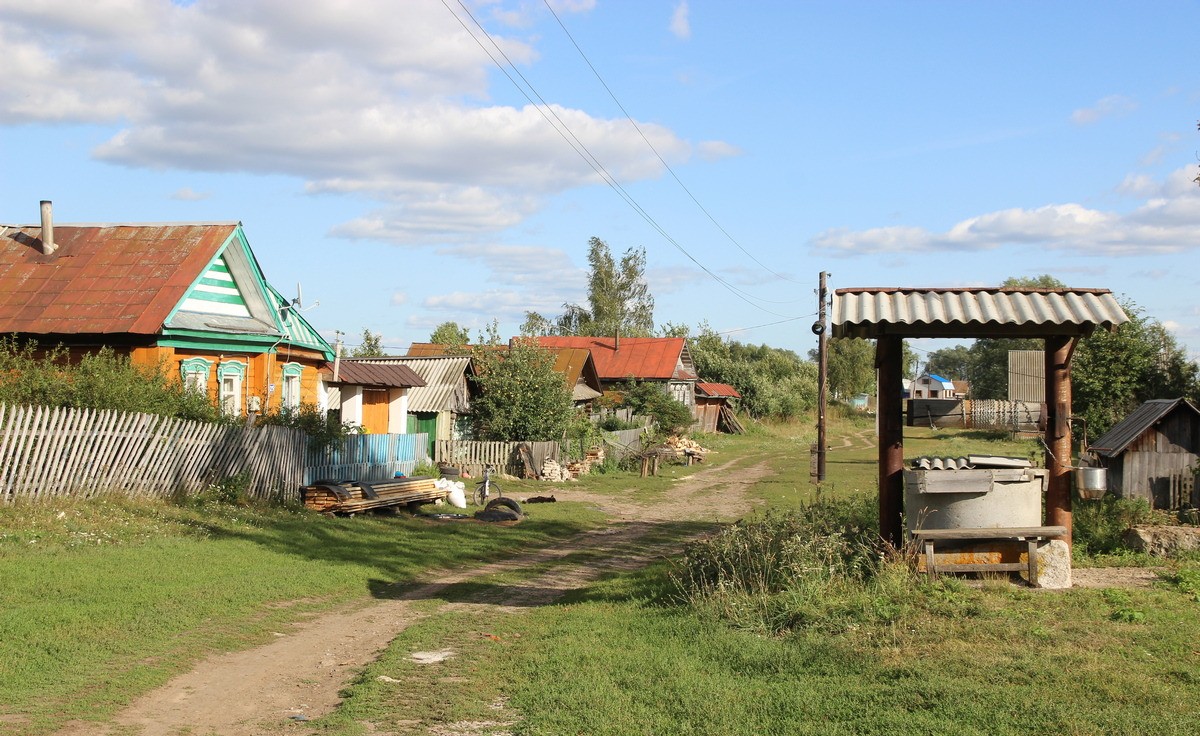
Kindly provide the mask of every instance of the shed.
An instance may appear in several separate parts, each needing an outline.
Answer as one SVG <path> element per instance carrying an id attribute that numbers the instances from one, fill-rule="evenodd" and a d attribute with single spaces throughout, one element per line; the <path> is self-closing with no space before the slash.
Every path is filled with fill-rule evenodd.
<path id="1" fill-rule="evenodd" d="M 426 433 L 429 437 L 429 456 L 434 457 L 435 441 L 464 439 L 469 432 L 467 425 L 470 403 L 475 391 L 474 366 L 470 355 L 430 357 L 398 357 L 384 356 L 360 359 L 362 363 L 384 365 L 400 365 L 408 367 L 426 384 L 408 390 L 407 433 Z"/>
<path id="2" fill-rule="evenodd" d="M 342 421 L 361 427 L 370 433 L 408 434 L 408 409 L 410 389 L 425 386 L 425 381 L 407 366 L 403 365 L 365 363 L 354 359 L 339 360 L 337 380 L 330 380 L 329 384 L 339 387 L 339 403 Z"/>
<path id="3" fill-rule="evenodd" d="M 695 386 L 695 407 L 696 424 L 693 428 L 703 432 L 718 432 L 724 424 L 720 421 L 722 410 L 732 411 L 730 404 L 732 400 L 742 398 L 736 389 L 727 384 L 711 382 L 697 382 Z"/>
<path id="4" fill-rule="evenodd" d="M 1200 409 L 1186 398 L 1150 400 L 1144 403 L 1088 447 L 1107 471 L 1109 490 L 1119 497 L 1147 500 L 1154 508 L 1177 509 L 1186 504 L 1200 506 L 1195 487 L 1196 474 L 1200 469 Z"/>

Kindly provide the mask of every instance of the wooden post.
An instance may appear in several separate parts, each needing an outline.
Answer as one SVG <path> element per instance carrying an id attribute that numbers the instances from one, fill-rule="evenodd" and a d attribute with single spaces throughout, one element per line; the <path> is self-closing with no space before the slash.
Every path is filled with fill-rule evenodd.
<path id="1" fill-rule="evenodd" d="M 881 536 L 898 548 L 903 542 L 902 516 L 903 512 L 903 480 L 902 357 L 903 351 L 902 338 L 895 336 L 881 336 L 876 343 L 876 365 L 878 373 L 878 391 L 879 397 L 878 416 L 879 426 L 878 467 L 879 523 Z"/>
<path id="2" fill-rule="evenodd" d="M 827 273 L 822 271 L 819 276 L 819 318 L 813 329 L 818 333 L 818 404 L 816 478 L 819 483 L 826 479 L 826 456 L 827 440 L 826 433 L 828 353 L 828 339 L 826 328 Z"/>
<path id="3" fill-rule="evenodd" d="M 1073 350 L 1073 339 L 1064 335 L 1046 338 L 1045 360 L 1046 400 L 1045 443 L 1049 451 L 1046 458 L 1047 475 L 1046 508 L 1046 526 L 1063 526 L 1067 531 L 1061 538 L 1070 548 L 1072 541 L 1072 506 L 1070 488 L 1070 467 L 1072 460 L 1072 443 L 1070 423 L 1071 403 L 1070 362 Z"/>

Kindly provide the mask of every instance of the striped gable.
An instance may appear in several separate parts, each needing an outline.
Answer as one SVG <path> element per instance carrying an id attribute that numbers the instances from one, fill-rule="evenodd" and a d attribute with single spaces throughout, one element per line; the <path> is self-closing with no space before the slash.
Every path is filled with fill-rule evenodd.
<path id="1" fill-rule="evenodd" d="M 192 288 L 179 306 L 180 311 L 236 317 L 250 318 L 251 314 L 223 255 L 215 260 Z"/>

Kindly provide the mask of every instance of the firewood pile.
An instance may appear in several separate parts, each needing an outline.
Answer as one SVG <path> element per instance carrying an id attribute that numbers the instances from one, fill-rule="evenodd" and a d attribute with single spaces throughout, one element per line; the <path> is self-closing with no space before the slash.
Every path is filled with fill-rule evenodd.
<path id="1" fill-rule="evenodd" d="M 710 451 L 693 440 L 689 438 L 677 436 L 671 436 L 664 441 L 661 447 L 665 450 L 667 454 L 673 454 L 677 457 L 692 456 L 702 458 Z"/>
<path id="2" fill-rule="evenodd" d="M 426 503 L 446 498 L 446 490 L 438 488 L 434 478 L 399 478 L 392 480 L 373 482 L 348 481 L 319 483 L 301 488 L 302 502 L 306 508 L 325 514 L 352 514 L 364 511 L 413 504 Z"/>
<path id="3" fill-rule="evenodd" d="M 541 479 L 546 481 L 559 482 L 575 480 L 575 477 L 570 470 L 551 458 L 547 458 L 544 462 L 541 471 Z"/>

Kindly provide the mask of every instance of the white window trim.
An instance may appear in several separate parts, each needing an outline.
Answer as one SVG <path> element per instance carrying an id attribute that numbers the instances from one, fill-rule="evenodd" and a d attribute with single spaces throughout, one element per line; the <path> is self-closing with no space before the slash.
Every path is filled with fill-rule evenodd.
<path id="1" fill-rule="evenodd" d="M 242 398 L 243 388 L 248 366 L 246 362 L 236 361 L 222 361 L 217 369 L 218 387 L 218 398 L 221 411 L 232 416 L 241 416 L 243 404 Z M 233 379 L 233 389 L 227 393 L 224 380 L 228 377 Z"/>
<path id="2" fill-rule="evenodd" d="M 281 394 L 280 399 L 282 407 L 290 409 L 298 409 L 301 403 L 301 378 L 304 367 L 298 363 L 291 362 L 283 365 L 281 375 Z M 289 382 L 293 382 L 294 391 L 289 391 Z"/>
<path id="3" fill-rule="evenodd" d="M 204 396 L 208 395 L 209 374 L 212 362 L 204 358 L 195 357 L 182 360 L 180 364 L 181 376 L 185 390 L 194 390 Z"/>

